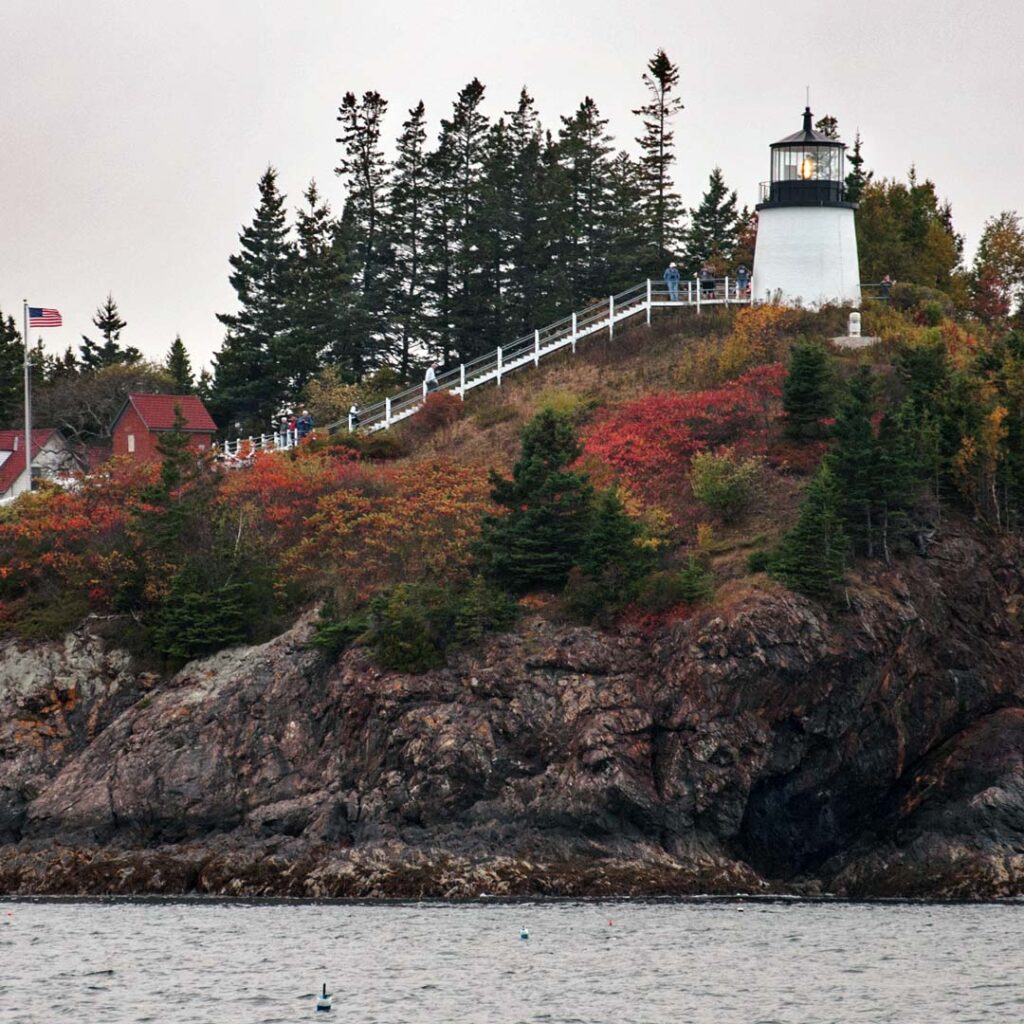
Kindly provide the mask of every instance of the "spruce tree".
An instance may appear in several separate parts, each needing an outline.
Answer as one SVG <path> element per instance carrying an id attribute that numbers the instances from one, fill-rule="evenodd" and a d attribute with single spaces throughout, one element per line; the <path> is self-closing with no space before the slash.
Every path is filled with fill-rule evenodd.
<path id="1" fill-rule="evenodd" d="M 17 421 L 23 407 L 23 398 L 24 350 L 19 332 L 12 316 L 4 317 L 0 310 L 0 426 L 13 427 L 19 425 Z"/>
<path id="2" fill-rule="evenodd" d="M 174 383 L 175 393 L 180 394 L 191 394 L 194 389 L 194 377 L 188 352 L 181 339 L 180 335 L 177 335 L 172 343 L 165 360 L 165 365 Z"/>
<path id="3" fill-rule="evenodd" d="M 849 382 L 833 428 L 834 446 L 826 459 L 842 493 L 841 514 L 854 546 L 869 556 L 874 557 L 877 527 L 876 516 L 878 450 L 872 422 L 874 407 L 874 379 L 869 367 L 862 367 Z"/>
<path id="4" fill-rule="evenodd" d="M 827 461 L 821 467 L 808 487 L 795 525 L 784 537 L 769 563 L 769 574 L 789 588 L 814 596 L 826 596 L 833 585 L 843 580 L 847 547 L 840 511 L 842 497 L 840 488 Z"/>
<path id="5" fill-rule="evenodd" d="M 479 562 L 485 575 L 512 592 L 524 592 L 534 588 L 560 588 L 580 556 L 591 519 L 592 489 L 585 474 L 568 468 L 581 454 L 573 425 L 568 418 L 546 409 L 527 424 L 522 433 L 522 449 L 510 480 L 491 471 L 492 499 L 505 510 L 504 514 L 484 516 L 478 551 Z"/>
<path id="6" fill-rule="evenodd" d="M 682 210 L 679 197 L 673 190 L 670 169 L 675 160 L 674 135 L 670 125 L 672 118 L 684 108 L 682 101 L 672 94 L 679 81 L 678 67 L 671 63 L 664 50 L 658 49 L 649 62 L 643 80 L 649 95 L 648 102 L 633 112 L 641 117 L 644 131 L 636 140 L 642 148 L 641 162 L 645 212 L 651 250 L 648 255 L 648 266 L 658 269 L 672 256 Z"/>
<path id="7" fill-rule="evenodd" d="M 353 359 L 350 327 L 353 296 L 347 250 L 340 237 L 339 225 L 332 216 L 329 204 L 322 199 L 315 182 L 311 181 L 304 194 L 305 206 L 298 208 L 296 222 L 296 247 L 288 305 L 289 331 L 287 347 L 281 354 L 279 374 L 290 394 L 299 396 L 319 369 L 323 360 L 329 357 L 346 380 L 355 382 L 358 372 Z"/>
<path id="8" fill-rule="evenodd" d="M 614 293 L 631 286 L 644 276 L 652 272 L 643 213 L 644 186 L 641 168 L 624 152 L 620 152 L 611 163 L 609 169 L 610 207 L 607 225 L 608 279 L 605 290 Z"/>
<path id="9" fill-rule="evenodd" d="M 794 345 L 791 352 L 790 365 L 783 387 L 783 409 L 785 413 L 785 435 L 792 440 L 801 440 L 821 437 L 824 432 L 823 421 L 832 415 L 832 381 L 828 355 L 821 344 L 801 338 Z"/>
<path id="10" fill-rule="evenodd" d="M 392 256 L 387 233 L 389 212 L 390 170 L 382 149 L 382 129 L 388 103 L 379 93 L 367 90 L 359 100 L 352 92 L 346 93 L 339 108 L 338 120 L 342 126 L 342 136 L 336 140 L 343 146 L 343 154 L 334 172 L 344 180 L 347 193 L 342 219 L 342 238 L 345 245 L 350 246 L 355 263 L 354 281 L 359 295 L 351 322 L 351 359 L 356 379 L 388 362 L 394 342 L 391 317 L 393 283 L 391 275 Z"/>
<path id="11" fill-rule="evenodd" d="M 906 530 L 909 512 L 912 507 L 919 481 L 929 475 L 927 465 L 919 463 L 919 426 L 912 406 L 908 401 L 895 413 L 886 413 L 880 422 L 873 486 L 876 509 L 875 516 L 881 552 L 886 562 L 891 562 L 891 545 Z"/>
<path id="12" fill-rule="evenodd" d="M 409 380 L 413 352 L 425 350 L 428 337 L 428 319 L 425 303 L 427 268 L 427 226 L 430 181 L 427 160 L 425 106 L 421 100 L 409 113 L 397 142 L 397 155 L 391 180 L 390 209 L 395 281 L 394 310 L 398 341 L 397 368 L 403 380 Z"/>
<path id="13" fill-rule="evenodd" d="M 288 344 L 287 306 L 292 279 L 294 249 L 289 237 L 284 196 L 278 191 L 276 171 L 269 166 L 259 181 L 260 201 L 253 220 L 240 234 L 240 251 L 228 259 L 232 270 L 230 281 L 237 295 L 240 308 L 236 314 L 218 314 L 218 319 L 227 329 L 222 349 L 214 357 L 214 379 L 212 397 L 216 416 L 224 424 L 241 423 L 243 430 L 262 432 L 272 420 L 280 407 L 296 397 L 288 394 L 280 372 L 281 356 Z"/>
<path id="14" fill-rule="evenodd" d="M 850 151 L 846 156 L 847 162 L 852 166 L 845 180 L 845 197 L 848 202 L 859 202 L 864 188 L 871 180 L 873 176 L 871 172 L 866 172 L 863 167 L 864 161 L 862 154 L 862 140 L 859 129 L 855 136 L 854 143 Z"/>
<path id="15" fill-rule="evenodd" d="M 95 371 L 107 366 L 123 363 L 131 364 L 141 360 L 141 352 L 132 346 L 122 347 L 120 343 L 121 330 L 127 325 L 110 293 L 94 315 L 92 322 L 99 331 L 103 339 L 102 345 L 83 335 L 80 350 L 82 367 L 86 371 Z"/>
<path id="16" fill-rule="evenodd" d="M 816 121 L 814 127 L 817 132 L 832 140 L 839 140 L 839 132 L 838 121 L 834 116 L 828 115 L 824 115 Z"/>
<path id="17" fill-rule="evenodd" d="M 613 187 L 611 166 L 612 138 L 607 132 L 608 119 L 601 117 L 595 101 L 588 95 L 571 117 L 563 117 L 558 137 L 557 159 L 562 171 L 565 184 L 563 254 L 561 263 L 565 266 L 572 307 L 578 306 L 582 300 L 596 297 L 607 291 L 610 268 L 609 253 Z"/>
<path id="18" fill-rule="evenodd" d="M 685 234 L 686 247 L 685 274 L 691 276 L 696 275 L 705 263 L 711 263 L 717 273 L 724 273 L 732 260 L 742 225 L 737 209 L 737 192 L 729 192 L 720 167 L 715 167 L 709 177 L 709 186 L 699 207 L 690 210 L 690 224 Z"/>

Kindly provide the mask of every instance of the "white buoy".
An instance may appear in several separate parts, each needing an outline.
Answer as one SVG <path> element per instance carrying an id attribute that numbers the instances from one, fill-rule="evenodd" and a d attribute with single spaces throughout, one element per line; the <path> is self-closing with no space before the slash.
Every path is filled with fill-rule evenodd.
<path id="1" fill-rule="evenodd" d="M 530 936 L 529 931 L 526 927 L 521 928 L 520 939 L 523 940 L 528 940 Z"/>
<path id="2" fill-rule="evenodd" d="M 317 998 L 316 1007 L 317 1012 L 330 1012 L 332 1008 L 332 996 L 326 992 L 326 983 L 323 983 L 322 992 Z"/>

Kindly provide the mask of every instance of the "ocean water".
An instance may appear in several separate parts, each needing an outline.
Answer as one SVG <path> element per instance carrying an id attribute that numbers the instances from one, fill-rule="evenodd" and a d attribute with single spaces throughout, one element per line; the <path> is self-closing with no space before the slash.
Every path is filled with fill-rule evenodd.
<path id="1" fill-rule="evenodd" d="M 612 1024 L 740 1024 L 853 1022 L 929 1024 L 1024 1021 L 1023 905 L 846 904 L 791 902 L 558 902 L 505 905 L 372 905 L 197 902 L 0 902 L 0 1022 L 268 1024 L 319 1020 L 373 1024 L 428 1024 L 432 1022 L 606 1022 Z M 315 997 L 325 980 L 334 999 L 331 1014 L 316 1012 Z"/>

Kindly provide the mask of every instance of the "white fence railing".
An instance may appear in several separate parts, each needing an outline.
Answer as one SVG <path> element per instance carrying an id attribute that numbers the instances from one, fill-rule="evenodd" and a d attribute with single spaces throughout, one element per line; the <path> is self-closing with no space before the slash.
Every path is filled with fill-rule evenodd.
<path id="1" fill-rule="evenodd" d="M 541 359 L 567 348 L 574 353 L 580 340 L 605 332 L 613 339 L 616 324 L 643 314 L 649 324 L 655 307 L 692 307 L 699 313 L 704 306 L 751 303 L 750 279 L 732 279 L 725 277 L 682 280 L 672 290 L 667 283 L 648 280 L 516 339 L 492 352 L 437 374 L 436 386 L 428 387 L 426 381 L 358 409 L 358 424 L 350 417 L 327 425 L 325 429 L 331 434 L 339 429 L 374 431 L 387 429 L 412 415 L 423 406 L 430 391 L 446 391 L 464 398 L 467 391 L 493 381 L 499 386 L 505 376 L 523 367 L 538 365 Z M 218 454 L 230 460 L 247 460 L 257 451 L 292 448 L 301 440 L 294 430 L 226 441 L 217 446 Z"/>

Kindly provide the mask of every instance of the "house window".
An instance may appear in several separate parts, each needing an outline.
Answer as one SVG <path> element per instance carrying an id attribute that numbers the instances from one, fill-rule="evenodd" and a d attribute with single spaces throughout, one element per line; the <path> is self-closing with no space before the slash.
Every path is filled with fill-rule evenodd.
<path id="1" fill-rule="evenodd" d="M 127 449 L 128 453 L 135 453 L 135 434 L 127 434 Z"/>

